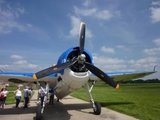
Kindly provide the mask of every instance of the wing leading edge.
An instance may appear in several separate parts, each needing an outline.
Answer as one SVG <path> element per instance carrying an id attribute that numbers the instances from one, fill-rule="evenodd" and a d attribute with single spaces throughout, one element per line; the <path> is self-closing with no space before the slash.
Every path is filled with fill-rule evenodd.
<path id="1" fill-rule="evenodd" d="M 124 80 L 130 80 L 140 78 L 142 78 L 146 76 L 150 75 L 154 73 L 156 73 L 156 71 L 146 71 L 142 72 L 108 72 L 107 74 L 116 81 L 118 82 Z M 99 78 L 97 78 L 97 77 L 93 75 L 93 76 L 90 77 L 91 80 L 99 80 Z"/>
<path id="2" fill-rule="evenodd" d="M 10 82 L 19 83 L 34 82 L 35 82 L 35 81 L 32 76 L 33 76 L 34 73 L 27 73 L 23 72 L 25 73 L 21 72 L 0 72 L 0 81 Z M 46 82 L 56 79 L 56 75 L 55 74 L 51 74 L 53 75 L 40 79 L 38 80 L 41 81 L 45 81 Z"/>
<path id="3" fill-rule="evenodd" d="M 35 81 L 32 76 L 33 76 L 34 73 L 30 73 L 14 72 L 0 72 L 0 79 L 1 81 L 12 82 L 16 83 L 35 82 Z M 142 72 L 108 72 L 107 74 L 115 80 L 115 81 L 130 80 L 144 77 L 154 73 L 156 73 L 156 71 L 146 71 Z M 57 76 L 56 78 L 56 74 L 54 74 L 50 75 L 50 76 L 39 79 L 39 81 L 43 81 L 47 82 L 52 80 L 56 80 Z M 99 78 L 94 75 L 93 75 L 89 77 L 91 78 L 89 79 L 94 80 L 99 80 Z"/>

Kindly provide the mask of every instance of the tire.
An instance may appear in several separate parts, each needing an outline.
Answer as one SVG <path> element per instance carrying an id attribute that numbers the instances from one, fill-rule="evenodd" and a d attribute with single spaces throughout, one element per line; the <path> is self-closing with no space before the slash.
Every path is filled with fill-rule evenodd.
<path id="1" fill-rule="evenodd" d="M 97 102 L 94 103 L 95 107 L 94 109 L 93 107 L 94 114 L 96 115 L 100 115 L 101 113 L 101 104 Z"/>

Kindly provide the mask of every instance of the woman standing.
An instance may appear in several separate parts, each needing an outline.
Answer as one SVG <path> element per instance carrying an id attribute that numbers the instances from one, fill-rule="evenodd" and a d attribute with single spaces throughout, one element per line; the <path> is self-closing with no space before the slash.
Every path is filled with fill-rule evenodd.
<path id="1" fill-rule="evenodd" d="M 6 86 L 2 92 L 3 96 L 2 108 L 4 109 L 5 103 L 7 98 L 8 92 Z"/>
<path id="2" fill-rule="evenodd" d="M 21 100 L 22 93 L 20 89 L 20 88 L 19 86 L 15 92 L 16 105 L 16 108 L 19 108 L 19 104 Z"/>
<path id="3" fill-rule="evenodd" d="M 2 88 L 0 92 L 0 108 L 4 108 L 3 104 L 4 98 L 4 92 L 3 94 L 4 88 Z"/>

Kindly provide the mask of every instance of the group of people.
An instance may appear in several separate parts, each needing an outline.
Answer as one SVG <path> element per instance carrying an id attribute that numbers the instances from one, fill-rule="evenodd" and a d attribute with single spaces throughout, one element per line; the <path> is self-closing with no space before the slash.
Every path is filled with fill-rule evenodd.
<path id="1" fill-rule="evenodd" d="M 24 100 L 24 107 L 22 108 L 28 108 L 29 101 L 32 95 L 32 89 L 26 86 L 24 89 L 24 94 L 23 92 Z M 21 89 L 20 91 L 20 87 L 17 87 L 17 89 L 18 90 L 14 91 L 16 102 L 16 106 L 14 107 L 19 108 L 19 104 L 21 100 L 22 94 Z"/>
<path id="2" fill-rule="evenodd" d="M 27 86 L 26 86 L 23 91 L 24 103 L 24 104 L 23 108 L 25 108 L 23 109 L 28 108 L 29 102 L 32 95 L 32 89 Z M 1 89 L 0 94 L 0 108 L 3 108 L 4 109 L 5 104 L 8 92 L 6 87 L 5 87 Z M 17 108 L 19 108 L 19 105 L 21 101 L 22 97 L 22 92 L 19 86 L 18 86 L 16 90 L 14 91 L 16 103 L 15 106 Z M 38 98 L 39 100 L 40 98 L 41 106 L 43 106 L 44 98 L 46 94 L 44 89 L 40 88 L 38 91 Z M 49 103 L 52 104 L 54 103 L 54 95 L 55 93 L 54 88 L 50 88 L 49 90 L 50 96 Z"/>
<path id="3" fill-rule="evenodd" d="M 1 89 L 0 94 L 0 108 L 4 109 L 5 104 L 8 92 L 6 87 L 5 87 Z"/>
<path id="4" fill-rule="evenodd" d="M 29 101 L 32 95 L 32 89 L 26 86 L 24 89 L 23 95 L 24 97 L 24 107 L 22 108 L 28 108 Z M 5 104 L 6 102 L 7 96 L 9 92 L 8 93 L 7 87 L 5 87 L 1 89 L 0 92 L 0 108 L 4 109 Z M 18 108 L 19 106 L 19 102 L 20 104 L 22 96 L 22 92 L 20 88 L 21 87 L 17 87 L 17 89 L 18 90 L 14 91 L 16 103 L 15 107 Z"/>

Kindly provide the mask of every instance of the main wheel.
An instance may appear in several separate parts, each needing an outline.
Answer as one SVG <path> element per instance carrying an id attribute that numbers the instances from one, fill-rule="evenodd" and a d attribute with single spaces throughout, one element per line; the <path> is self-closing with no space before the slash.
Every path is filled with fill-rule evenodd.
<path id="1" fill-rule="evenodd" d="M 41 107 L 40 103 L 37 107 L 36 114 L 36 120 L 41 120 L 42 118 Z"/>
<path id="2" fill-rule="evenodd" d="M 95 102 L 94 105 L 93 110 L 95 115 L 100 115 L 101 113 L 101 104 L 97 102 Z"/>

